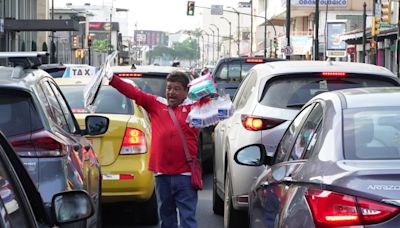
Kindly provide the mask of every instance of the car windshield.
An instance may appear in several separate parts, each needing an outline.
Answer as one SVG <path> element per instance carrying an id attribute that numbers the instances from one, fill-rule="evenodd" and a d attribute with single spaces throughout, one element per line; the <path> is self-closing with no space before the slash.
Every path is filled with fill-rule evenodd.
<path id="1" fill-rule="evenodd" d="M 136 77 L 128 78 L 132 80 L 133 80 L 138 87 L 142 90 L 146 92 L 157 96 L 164 97 L 165 97 L 165 90 L 166 84 L 165 80 L 166 76 L 162 77 L 158 76 L 151 77 L 153 76 L 145 76 L 143 77 Z"/>
<path id="2" fill-rule="evenodd" d="M 5 91 L 0 92 L 0 130 L 8 137 L 22 134 L 26 134 L 43 128 L 42 122 L 40 120 L 37 112 L 33 105 L 32 101 L 30 97 L 24 94 L 11 94 L 11 91 Z"/>
<path id="3" fill-rule="evenodd" d="M 248 63 L 236 61 L 235 62 L 225 63 L 218 70 L 215 74 L 214 77 L 216 81 L 220 80 L 233 81 L 241 81 L 244 79 L 248 72 L 256 63 Z"/>
<path id="4" fill-rule="evenodd" d="M 344 78 L 332 78 L 310 77 L 299 75 L 299 77 L 293 77 L 289 78 L 280 76 L 279 78 L 268 81 L 264 89 L 260 104 L 278 108 L 292 108 L 299 109 L 314 96 L 324 92 L 342 89 L 365 87 L 373 87 L 394 86 L 395 84 L 387 81 L 371 79 L 355 78 L 348 77 Z"/>
<path id="5" fill-rule="evenodd" d="M 132 114 L 132 104 L 130 100 L 120 93 L 115 89 L 109 86 L 105 86 L 103 85 L 100 90 L 98 95 L 94 103 L 95 109 L 95 113 L 116 114 Z M 84 108 L 83 90 L 83 86 L 72 85 L 66 86 L 60 86 L 60 87 L 68 102 L 71 108 L 74 113 L 88 113 L 89 111 Z"/>
<path id="6" fill-rule="evenodd" d="M 345 159 L 354 160 L 371 160 L 394 159 L 400 159 L 400 107 L 380 107 L 378 108 L 364 108 L 348 109 L 343 111 L 343 127 L 344 155 Z"/>

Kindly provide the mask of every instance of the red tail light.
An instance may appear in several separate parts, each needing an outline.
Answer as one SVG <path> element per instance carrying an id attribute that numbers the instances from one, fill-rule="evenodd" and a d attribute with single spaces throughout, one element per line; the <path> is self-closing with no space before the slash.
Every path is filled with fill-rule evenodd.
<path id="1" fill-rule="evenodd" d="M 321 227 L 344 226 L 373 224 L 378 223 L 389 219 L 395 215 L 400 211 L 400 208 L 377 202 L 370 201 L 358 198 L 358 197 L 333 192 L 314 189 L 310 189 L 304 194 L 311 209 L 315 223 L 317 227 Z"/>
<path id="2" fill-rule="evenodd" d="M 141 77 L 144 75 L 141 73 L 117 73 L 114 75 L 121 77 Z"/>
<path id="3" fill-rule="evenodd" d="M 67 146 L 62 143 L 55 137 L 46 131 L 41 131 L 37 132 L 34 132 L 31 134 L 24 135 L 15 137 L 10 139 L 11 143 L 21 157 L 57 157 L 66 155 L 68 150 L 68 146 Z"/>
<path id="4" fill-rule="evenodd" d="M 323 77 L 346 77 L 347 75 L 347 73 L 345 72 L 322 72 L 321 75 Z"/>
<path id="5" fill-rule="evenodd" d="M 266 61 L 262 58 L 248 58 L 244 60 L 246 61 L 244 62 L 251 63 L 262 63 Z"/>
<path id="6" fill-rule="evenodd" d="M 286 121 L 285 120 L 269 118 L 264 118 L 252 116 L 242 115 L 242 123 L 244 127 L 248 130 L 255 131 L 270 129 L 277 126 L 282 123 Z"/>
<path id="7" fill-rule="evenodd" d="M 124 155 L 131 154 L 141 154 L 146 153 L 147 149 L 145 136 L 143 132 L 137 129 L 131 128 L 127 128 L 125 132 L 125 133 L 120 151 L 120 154 Z"/>

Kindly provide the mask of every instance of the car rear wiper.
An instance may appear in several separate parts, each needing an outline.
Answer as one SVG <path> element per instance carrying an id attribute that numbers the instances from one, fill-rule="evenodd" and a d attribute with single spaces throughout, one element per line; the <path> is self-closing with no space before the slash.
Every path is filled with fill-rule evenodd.
<path id="1" fill-rule="evenodd" d="M 285 107 L 292 108 L 299 108 L 303 107 L 305 103 L 292 103 L 294 104 L 289 104 Z"/>

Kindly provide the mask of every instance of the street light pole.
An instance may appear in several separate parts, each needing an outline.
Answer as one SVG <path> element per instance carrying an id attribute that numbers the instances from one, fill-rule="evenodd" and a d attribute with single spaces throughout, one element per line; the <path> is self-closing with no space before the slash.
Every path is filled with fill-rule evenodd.
<path id="1" fill-rule="evenodd" d="M 211 28 L 208 28 L 211 30 L 212 34 L 212 59 L 211 63 L 214 64 L 215 57 L 214 52 L 215 54 L 215 48 L 214 50 L 215 46 L 215 37 L 214 39 L 215 35 L 215 31 Z"/>
<path id="2" fill-rule="evenodd" d="M 235 8 L 228 6 L 228 8 L 232 9 L 237 15 L 238 20 L 237 27 L 237 48 L 238 48 L 237 52 L 238 58 L 240 55 L 240 12 L 235 9 Z"/>
<path id="3" fill-rule="evenodd" d="M 53 42 L 54 44 L 54 31 L 52 31 L 51 34 L 50 52 L 50 63 L 54 63 L 55 52 Z M 51 18 L 54 23 L 54 0 L 52 0 L 52 1 Z"/>
<path id="4" fill-rule="evenodd" d="M 291 0 L 286 0 L 286 31 L 287 45 L 285 46 L 289 47 L 290 45 L 290 34 L 291 18 Z M 286 54 L 286 59 L 290 60 L 290 55 L 288 54 Z M 318 0 L 317 0 L 315 1 L 320 1 Z"/>
<path id="5" fill-rule="evenodd" d="M 205 65 L 204 62 L 204 46 L 205 48 L 204 41 L 204 37 L 205 36 L 201 35 L 202 41 L 202 63 L 201 61 L 203 67 Z"/>
<path id="6" fill-rule="evenodd" d="M 219 34 L 219 30 L 218 26 L 217 26 L 214 24 L 210 24 L 210 26 L 212 26 L 216 28 L 217 32 L 217 59 L 221 58 L 220 57 L 220 52 L 219 54 L 220 50 L 220 46 L 219 41 L 220 37 Z"/>
<path id="7" fill-rule="evenodd" d="M 207 59 L 206 57 L 207 61 L 207 64 L 209 64 L 209 44 L 210 42 L 209 37 L 209 33 L 205 32 L 207 31 L 202 30 L 202 31 L 207 37 L 207 46 L 206 44 L 207 48 Z"/>
<path id="8" fill-rule="evenodd" d="M 230 22 L 227 18 L 223 17 L 219 17 L 222 19 L 226 20 L 229 24 L 229 57 L 231 57 L 231 41 L 232 37 L 231 32 L 231 20 Z"/>
<path id="9" fill-rule="evenodd" d="M 319 0 L 316 0 L 316 4 L 315 6 L 316 8 L 315 13 L 315 17 L 314 22 L 315 20 L 315 25 L 314 44 L 314 60 L 319 60 L 319 12 Z"/>

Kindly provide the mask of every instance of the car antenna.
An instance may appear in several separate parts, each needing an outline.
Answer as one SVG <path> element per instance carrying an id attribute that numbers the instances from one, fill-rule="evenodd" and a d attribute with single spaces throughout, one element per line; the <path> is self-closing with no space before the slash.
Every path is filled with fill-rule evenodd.
<path id="1" fill-rule="evenodd" d="M 136 67 L 134 63 L 132 63 L 131 69 L 136 69 Z"/>

